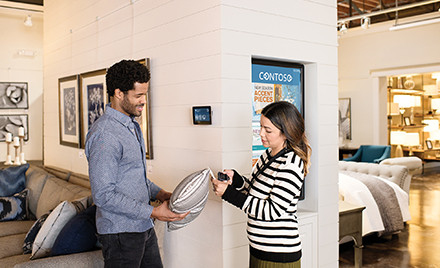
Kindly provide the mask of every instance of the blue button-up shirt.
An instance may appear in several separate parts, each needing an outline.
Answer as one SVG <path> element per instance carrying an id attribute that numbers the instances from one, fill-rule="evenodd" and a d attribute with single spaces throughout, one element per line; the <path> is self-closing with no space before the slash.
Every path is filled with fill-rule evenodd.
<path id="1" fill-rule="evenodd" d="M 92 126 L 87 135 L 85 153 L 89 163 L 89 175 L 93 199 L 97 206 L 96 219 L 97 230 L 99 234 L 105 234 L 127 232 L 143 232 L 153 227 L 153 222 L 150 218 L 153 208 L 150 204 L 150 199 L 154 200 L 161 188 L 147 179 L 146 170 L 145 144 L 141 132 L 136 136 L 136 126 L 137 122 L 133 122 L 132 118 L 112 108 L 107 104 L 105 112 Z"/>

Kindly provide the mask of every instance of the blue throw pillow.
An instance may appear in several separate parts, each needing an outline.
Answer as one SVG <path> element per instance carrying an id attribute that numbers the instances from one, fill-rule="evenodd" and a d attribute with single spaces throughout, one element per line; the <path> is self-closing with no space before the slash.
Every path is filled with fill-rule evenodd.
<path id="1" fill-rule="evenodd" d="M 95 219 L 96 211 L 96 205 L 93 205 L 78 214 L 71 219 L 62 229 L 54 243 L 49 256 L 54 256 L 77 253 L 92 250 L 95 246 L 97 242 L 97 238 L 96 234 L 97 232 Z"/>
<path id="2" fill-rule="evenodd" d="M 29 167 L 29 164 L 25 164 L 23 165 L 10 167 L 0 170 L 0 197 L 8 197 L 20 192 L 25 189 L 25 178 L 26 180 L 25 174 Z"/>
<path id="3" fill-rule="evenodd" d="M 18 220 L 22 220 L 27 219 L 27 207 L 28 209 L 27 200 L 29 192 L 29 189 L 25 189 L 25 190 L 10 197 L 0 197 L 0 221 Z"/>
<path id="4" fill-rule="evenodd" d="M 52 210 L 42 215 L 32 226 L 28 232 L 26 236 L 22 247 L 23 249 L 24 254 L 28 254 L 32 253 L 32 249 L 33 243 L 37 235 L 43 224 L 47 218 Z"/>

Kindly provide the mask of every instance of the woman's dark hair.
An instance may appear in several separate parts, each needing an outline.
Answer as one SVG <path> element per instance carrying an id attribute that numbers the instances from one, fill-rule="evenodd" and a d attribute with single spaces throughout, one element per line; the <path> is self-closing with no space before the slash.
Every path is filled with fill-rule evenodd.
<path id="1" fill-rule="evenodd" d="M 305 132 L 304 120 L 302 116 L 294 105 L 285 101 L 279 101 L 270 104 L 264 107 L 261 113 L 263 115 L 271 121 L 286 137 L 286 147 L 294 151 L 304 162 L 304 168 L 305 176 L 308 172 L 308 168 L 310 165 L 311 148 L 306 135 Z"/>
<path id="2" fill-rule="evenodd" d="M 122 91 L 125 94 L 130 90 L 134 89 L 134 85 L 136 82 L 141 83 L 147 83 L 150 79 L 150 72 L 146 66 L 136 61 L 132 60 L 123 60 L 110 67 L 107 71 L 106 78 L 107 92 L 109 96 L 114 96 L 115 90 L 118 89 Z"/>

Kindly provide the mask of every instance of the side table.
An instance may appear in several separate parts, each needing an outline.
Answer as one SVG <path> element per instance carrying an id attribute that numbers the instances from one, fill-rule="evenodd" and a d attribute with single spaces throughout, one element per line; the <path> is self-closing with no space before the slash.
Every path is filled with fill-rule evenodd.
<path id="1" fill-rule="evenodd" d="M 344 159 L 344 155 L 349 155 L 345 157 L 345 158 L 353 156 L 355 154 L 359 148 L 353 148 L 343 147 L 339 147 L 339 160 L 340 160 Z"/>
<path id="2" fill-rule="evenodd" d="M 355 243 L 354 247 L 355 255 L 354 259 L 355 263 L 355 268 L 362 268 L 362 250 L 363 246 L 362 241 L 362 212 L 365 208 L 365 206 L 356 205 L 340 200 L 339 203 L 339 240 L 346 236 L 350 236 L 353 237 Z"/>

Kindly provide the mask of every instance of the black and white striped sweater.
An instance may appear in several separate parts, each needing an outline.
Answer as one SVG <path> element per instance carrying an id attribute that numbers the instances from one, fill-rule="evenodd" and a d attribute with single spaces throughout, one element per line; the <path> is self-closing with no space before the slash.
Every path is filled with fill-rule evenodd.
<path id="1" fill-rule="evenodd" d="M 241 209 L 248 215 L 247 234 L 250 244 L 250 253 L 255 257 L 259 259 L 275 262 L 293 262 L 301 259 L 301 245 L 298 228 L 298 223 L 296 213 L 297 209 L 297 205 L 304 179 L 304 163 L 292 150 L 279 156 L 266 168 L 253 181 L 241 176 L 235 170 L 232 185 L 229 185 L 222 197 L 225 200 Z M 269 148 L 260 157 L 253 171 L 253 175 L 257 174 L 260 169 L 271 159 Z"/>

